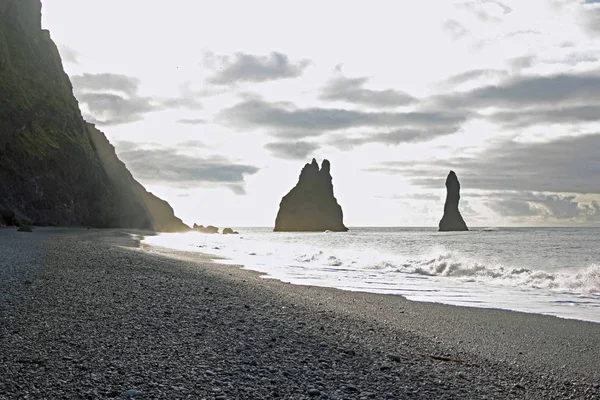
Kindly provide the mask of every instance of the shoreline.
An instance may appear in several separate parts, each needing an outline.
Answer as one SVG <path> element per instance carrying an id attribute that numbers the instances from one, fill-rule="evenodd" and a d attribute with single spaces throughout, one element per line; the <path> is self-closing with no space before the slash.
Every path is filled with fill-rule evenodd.
<path id="1" fill-rule="evenodd" d="M 410 301 L 402 297 L 289 284 L 260 277 L 260 273 L 234 266 L 211 262 L 208 255 L 176 252 L 166 253 L 141 246 L 125 232 L 143 236 L 143 232 L 120 230 L 39 230 L 27 235 L 0 230 L 0 249 L 7 257 L 0 264 L 4 269 L 0 313 L 0 397 L 5 393 L 33 398 L 60 397 L 124 398 L 127 390 L 138 390 L 144 398 L 204 398 L 209 399 L 302 398 L 597 398 L 600 394 L 600 324 L 541 315 Z M 24 251 L 34 259 L 19 268 Z"/>

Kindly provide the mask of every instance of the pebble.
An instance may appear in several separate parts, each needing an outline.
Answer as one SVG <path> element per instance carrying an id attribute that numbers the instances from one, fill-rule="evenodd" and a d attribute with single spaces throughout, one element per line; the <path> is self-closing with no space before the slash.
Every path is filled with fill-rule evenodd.
<path id="1" fill-rule="evenodd" d="M 123 393 L 123 396 L 127 398 L 136 398 L 141 396 L 144 394 L 140 391 L 135 389 L 129 389 Z"/>
<path id="2" fill-rule="evenodd" d="M 533 399 L 568 398 L 596 398 L 598 394 L 598 380 L 581 377 L 568 385 L 552 371 L 542 371 L 526 363 L 510 364 L 511 358 L 500 365 L 470 354 L 469 364 L 442 363 L 420 355 L 449 352 L 432 342 L 411 334 L 369 321 L 366 325 L 343 313 L 328 311 L 335 303 L 320 298 L 322 289 L 312 289 L 317 300 L 323 300 L 319 307 L 311 296 L 303 297 L 299 288 L 251 278 L 244 284 L 241 275 L 223 267 L 213 268 L 209 265 L 194 265 L 193 274 L 188 272 L 186 262 L 146 255 L 143 251 L 126 250 L 104 244 L 102 240 L 111 232 L 96 235 L 93 242 L 83 235 L 65 233 L 44 241 L 43 259 L 28 261 L 27 265 L 43 265 L 24 276 L 0 269 L 0 317 L 6 317 L 0 325 L 0 382 L 0 398 L 59 399 L 70 393 L 79 393 L 82 398 L 162 399 L 191 398 L 211 400 L 244 399 L 373 399 L 432 398 L 498 399 L 527 397 Z M 23 249 L 15 248 L 19 259 L 34 252 L 27 243 Z M 14 249 L 8 250 L 0 229 L 0 253 L 4 257 Z M 32 363 L 25 354 L 38 354 L 47 364 Z M 26 313 L 13 312 L 13 299 L 26 309 Z M 24 279 L 32 279 L 33 285 L 23 286 Z M 372 334 L 365 334 L 373 325 L 377 328 Z M 26 295 L 9 297 L 7 292 Z M 362 305 L 358 295 L 355 304 Z M 135 353 L 140 357 L 124 357 Z"/>

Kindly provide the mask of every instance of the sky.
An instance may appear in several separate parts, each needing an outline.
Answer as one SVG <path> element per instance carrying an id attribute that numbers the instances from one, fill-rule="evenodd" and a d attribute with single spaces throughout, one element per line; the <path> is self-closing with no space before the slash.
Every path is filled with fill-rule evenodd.
<path id="1" fill-rule="evenodd" d="M 593 226 L 600 222 L 600 2 L 588 0 L 491 0 L 369 1 L 228 1 L 172 0 L 168 3 L 137 0 L 43 0 L 43 24 L 57 44 L 85 118 L 104 132 L 134 176 L 149 190 L 169 202 L 185 223 L 222 226 L 273 226 L 280 200 L 296 183 L 302 166 L 313 158 L 330 160 L 335 195 L 342 207 L 346 226 L 437 226 L 442 215 L 445 193 L 444 180 L 452 168 L 462 184 L 460 210 L 468 226 Z"/>

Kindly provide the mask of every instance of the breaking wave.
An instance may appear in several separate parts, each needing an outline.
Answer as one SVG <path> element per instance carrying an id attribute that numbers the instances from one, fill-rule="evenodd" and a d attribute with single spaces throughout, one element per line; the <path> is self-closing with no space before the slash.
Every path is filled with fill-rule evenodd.
<path id="1" fill-rule="evenodd" d="M 462 258 L 454 253 L 446 252 L 433 256 L 409 260 L 389 260 L 369 261 L 327 254 L 321 250 L 314 253 L 296 256 L 295 261 L 304 264 L 313 264 L 317 270 L 320 266 L 336 266 L 351 267 L 355 271 L 368 270 L 381 274 L 405 274 L 459 279 L 464 282 L 492 283 L 496 285 L 507 285 L 513 287 L 520 287 L 555 290 L 584 294 L 600 295 L 600 264 L 593 264 L 584 268 L 555 271 L 547 271 L 518 267 L 509 267 L 499 264 L 491 265 Z"/>

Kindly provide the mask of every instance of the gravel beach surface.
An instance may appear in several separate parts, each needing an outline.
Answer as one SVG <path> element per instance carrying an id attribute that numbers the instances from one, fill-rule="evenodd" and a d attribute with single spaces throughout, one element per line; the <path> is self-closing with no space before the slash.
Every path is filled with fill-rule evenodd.
<path id="1" fill-rule="evenodd" d="M 521 313 L 412 302 L 401 297 L 340 291 L 332 289 L 292 285 L 260 277 L 257 273 L 212 262 L 209 256 L 145 247 L 138 244 L 142 233 L 111 230 L 61 229 L 37 229 L 32 233 L 20 233 L 8 228 L 0 230 L 0 399 L 76 399 L 119 398 L 156 399 L 420 399 L 600 399 L 600 324 Z"/>

